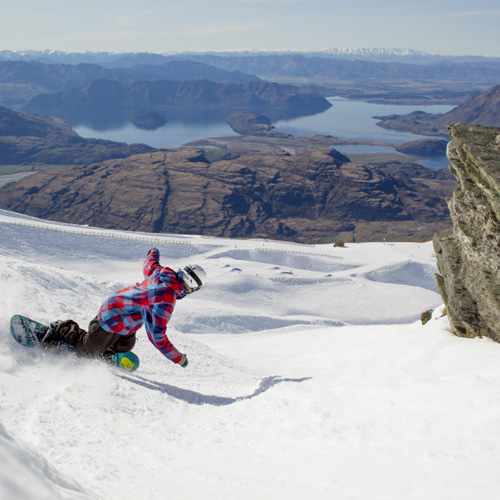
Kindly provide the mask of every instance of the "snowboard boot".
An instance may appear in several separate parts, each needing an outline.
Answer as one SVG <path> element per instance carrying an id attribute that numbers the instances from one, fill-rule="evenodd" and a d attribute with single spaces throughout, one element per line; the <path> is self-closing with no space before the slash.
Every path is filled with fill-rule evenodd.
<path id="1" fill-rule="evenodd" d="M 62 320 L 58 320 L 53 322 L 43 331 L 37 331 L 36 334 L 41 344 L 49 345 L 51 342 L 54 343 L 54 338 L 57 327 L 62 323 Z"/>
<path id="2" fill-rule="evenodd" d="M 59 341 L 56 345 L 56 349 L 58 354 L 61 354 L 71 352 L 74 350 L 74 346 L 62 341 Z"/>

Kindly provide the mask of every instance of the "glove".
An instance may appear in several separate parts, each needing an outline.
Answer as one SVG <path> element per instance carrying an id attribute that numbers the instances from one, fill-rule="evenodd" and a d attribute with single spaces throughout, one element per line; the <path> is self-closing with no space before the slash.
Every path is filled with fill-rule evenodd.
<path id="1" fill-rule="evenodd" d="M 186 354 L 182 354 L 181 359 L 178 364 L 184 368 L 187 367 L 188 363 L 188 360 Z"/>

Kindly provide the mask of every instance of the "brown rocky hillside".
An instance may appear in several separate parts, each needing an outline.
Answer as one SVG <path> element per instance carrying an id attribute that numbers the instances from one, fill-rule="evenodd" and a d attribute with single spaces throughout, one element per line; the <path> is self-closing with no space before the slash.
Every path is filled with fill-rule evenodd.
<path id="1" fill-rule="evenodd" d="M 322 148 L 294 156 L 281 152 L 244 154 L 235 159 L 209 162 L 204 154 L 198 151 L 158 152 L 62 170 L 41 172 L 0 189 L 0 207 L 48 219 L 103 227 L 145 231 L 196 234 L 230 237 L 256 237 L 318 242 L 343 234 L 354 234 L 358 225 L 383 224 L 390 228 L 388 238 L 400 227 L 409 228 L 413 234 L 425 227 L 429 237 L 437 229 L 449 226 L 448 212 L 444 197 L 452 191 L 444 175 L 417 166 L 386 168 L 351 162 L 332 148 Z"/>
<path id="2" fill-rule="evenodd" d="M 438 127 L 445 128 L 450 124 L 459 123 L 467 123 L 488 126 L 500 127 L 500 85 L 497 85 L 460 105 L 436 120 Z"/>
<path id="3" fill-rule="evenodd" d="M 434 135 L 448 137 L 447 127 L 452 124 L 459 123 L 465 123 L 485 126 L 500 127 L 500 85 L 498 85 L 470 99 L 447 113 L 439 115 L 435 115 L 419 111 L 414 112 L 406 115 L 398 115 L 382 116 L 378 117 L 381 121 L 377 123 L 379 126 L 390 129 L 413 132 L 423 135 Z"/>

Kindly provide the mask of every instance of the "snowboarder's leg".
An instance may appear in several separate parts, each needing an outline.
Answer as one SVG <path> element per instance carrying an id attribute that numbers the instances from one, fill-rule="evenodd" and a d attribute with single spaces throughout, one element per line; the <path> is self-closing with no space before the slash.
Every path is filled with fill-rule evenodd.
<path id="1" fill-rule="evenodd" d="M 126 353 L 131 351 L 135 345 L 136 341 L 136 333 L 125 335 L 118 335 L 118 337 L 114 343 L 110 348 L 114 353 Z"/>
<path id="2" fill-rule="evenodd" d="M 72 347 L 76 347 L 80 344 L 83 337 L 87 332 L 79 327 L 79 325 L 73 320 L 60 321 L 60 320 L 56 322 L 51 323 L 47 331 L 43 336 L 39 337 L 42 344 L 47 344 L 48 346 L 57 345 L 62 341 Z"/>
<path id="3" fill-rule="evenodd" d="M 89 323 L 89 333 L 83 338 L 83 345 L 87 352 L 95 356 L 101 356 L 109 362 L 127 371 L 135 371 L 139 365 L 139 359 L 134 353 L 130 352 L 136 342 L 136 334 L 122 335 L 105 331 L 100 325 L 96 317 Z"/>
<path id="4" fill-rule="evenodd" d="M 82 338 L 81 344 L 78 349 L 84 353 L 84 354 L 95 357 L 101 356 L 111 349 L 116 342 L 123 336 L 115 333 L 104 330 L 100 325 L 96 317 L 89 323 L 89 331 Z"/>
<path id="5" fill-rule="evenodd" d="M 75 353 L 82 356 L 100 357 L 119 339 L 116 338 L 123 336 L 104 331 L 95 318 L 90 324 L 88 332 L 80 328 L 78 324 L 73 320 L 59 321 L 52 323 L 46 336 L 42 343 L 50 345 L 58 345 L 62 342 L 73 348 Z"/>
<path id="6" fill-rule="evenodd" d="M 122 335 L 105 331 L 100 325 L 96 317 L 90 322 L 88 332 L 80 328 L 78 324 L 73 320 L 59 321 L 52 323 L 47 331 L 40 340 L 48 346 L 60 346 L 62 344 L 69 349 L 73 350 L 78 356 L 101 357 L 112 361 L 112 355 L 117 354 L 129 353 L 136 343 L 136 334 Z"/>

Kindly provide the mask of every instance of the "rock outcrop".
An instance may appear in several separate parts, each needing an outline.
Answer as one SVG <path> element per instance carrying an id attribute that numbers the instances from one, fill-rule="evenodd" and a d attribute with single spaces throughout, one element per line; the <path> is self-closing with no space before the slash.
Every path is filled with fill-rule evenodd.
<path id="1" fill-rule="evenodd" d="M 422 139 L 396 145 L 395 150 L 401 153 L 406 154 L 424 157 L 442 156 L 446 154 L 447 146 L 448 141 L 437 139 Z"/>
<path id="2" fill-rule="evenodd" d="M 130 122 L 138 128 L 146 130 L 155 130 L 166 124 L 167 120 L 163 116 L 158 113 L 154 111 L 148 110 L 140 110 L 132 112 L 132 114 L 126 117 L 126 121 Z"/>
<path id="3" fill-rule="evenodd" d="M 260 114 L 254 114 L 243 112 L 239 112 L 231 115 L 226 118 L 224 122 L 228 123 L 235 132 L 241 135 L 248 135 L 270 137 L 292 137 L 290 134 L 286 134 L 275 131 L 271 121 L 268 117 Z"/>
<path id="4" fill-rule="evenodd" d="M 451 162 L 450 169 L 457 179 L 458 183 L 453 195 L 447 200 L 454 228 L 434 235 L 434 246 L 437 255 L 439 274 L 437 280 L 454 333 L 466 337 L 486 336 L 500 342 L 500 129 L 472 125 L 459 124 L 448 127 L 451 138 L 448 148 L 448 156 Z"/>

